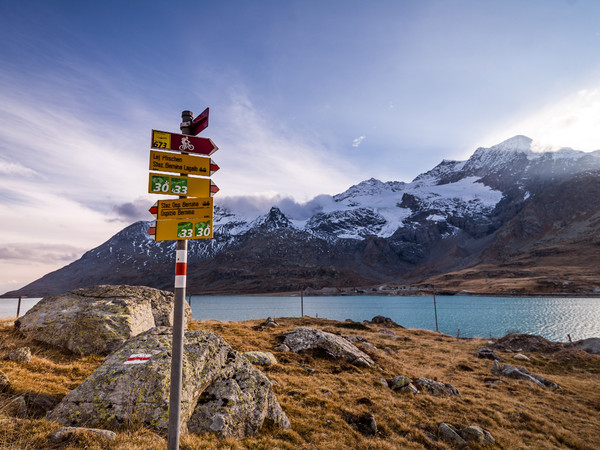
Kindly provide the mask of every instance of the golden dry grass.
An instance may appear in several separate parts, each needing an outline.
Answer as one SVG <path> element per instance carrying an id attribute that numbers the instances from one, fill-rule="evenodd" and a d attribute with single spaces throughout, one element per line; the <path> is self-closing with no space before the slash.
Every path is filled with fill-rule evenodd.
<path id="1" fill-rule="evenodd" d="M 459 426 L 478 425 L 489 430 L 501 448 L 545 449 L 560 448 L 596 449 L 600 445 L 600 357 L 571 351 L 555 353 L 528 353 L 532 361 L 514 361 L 510 352 L 499 352 L 511 364 L 520 365 L 561 385 L 561 391 L 538 387 L 528 382 L 503 378 L 492 388 L 485 379 L 497 379 L 491 373 L 492 361 L 474 357 L 477 349 L 488 344 L 483 339 L 459 339 L 429 331 L 394 328 L 395 337 L 379 333 L 381 326 L 343 323 L 314 318 L 280 318 L 280 328 L 257 328 L 261 321 L 231 322 L 208 321 L 191 323 L 193 328 L 206 328 L 219 332 L 237 351 L 265 350 L 274 352 L 279 364 L 262 369 L 277 385 L 273 388 L 292 425 L 292 430 L 280 430 L 267 424 L 259 435 L 239 441 L 219 440 L 212 436 L 184 435 L 181 440 L 182 449 L 274 449 L 340 449 L 453 448 L 447 442 L 430 440 L 441 421 Z M 0 322 L 0 358 L 13 348 L 26 345 L 32 348 L 33 360 L 28 366 L 0 360 L 0 368 L 11 380 L 11 391 L 0 394 L 0 449 L 78 448 L 99 449 L 165 449 L 167 436 L 135 424 L 117 431 L 117 440 L 113 442 L 87 436 L 59 445 L 50 443 L 48 435 L 62 426 L 33 413 L 18 419 L 12 400 L 27 392 L 59 399 L 81 382 L 102 362 L 102 357 L 78 357 L 23 338 L 13 329 L 9 321 Z M 314 353 L 279 352 L 273 349 L 279 344 L 278 335 L 297 326 L 309 326 L 340 334 L 362 336 L 380 350 L 371 354 L 376 363 L 376 368 L 358 368 L 344 362 L 331 360 Z M 414 379 L 425 377 L 451 383 L 463 397 L 435 397 L 424 393 L 414 396 L 394 392 L 377 381 L 382 377 L 389 379 L 398 375 L 407 375 Z M 373 437 L 364 436 L 344 419 L 371 412 L 377 421 L 378 433 Z"/>

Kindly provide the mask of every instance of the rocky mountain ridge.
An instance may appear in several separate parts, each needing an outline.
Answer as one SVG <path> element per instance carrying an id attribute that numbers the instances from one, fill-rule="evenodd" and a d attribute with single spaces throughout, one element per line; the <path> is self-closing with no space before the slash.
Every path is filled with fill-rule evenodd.
<path id="1" fill-rule="evenodd" d="M 516 136 L 491 148 L 478 148 L 467 161 L 444 161 L 409 182 L 366 180 L 333 197 L 320 196 L 299 210 L 274 207 L 265 214 L 252 218 L 216 205 L 214 223 L 214 239 L 190 241 L 188 257 L 188 293 L 247 293 L 297 291 L 309 287 L 315 289 L 330 286 L 366 286 L 384 283 L 434 286 L 443 289 L 523 293 L 547 292 L 551 285 L 558 292 L 564 287 L 577 293 L 593 292 L 597 278 L 595 248 L 600 220 L 599 190 L 600 151 L 586 153 L 567 148 L 554 152 L 535 153 L 531 147 L 531 138 Z M 175 241 L 155 242 L 146 232 L 150 222 L 139 222 L 131 225 L 73 263 L 7 295 L 43 295 L 99 284 L 141 284 L 163 289 L 172 289 Z M 543 288 L 531 280 L 555 279 Z M 580 282 L 563 283 L 565 277 L 581 278 Z"/>

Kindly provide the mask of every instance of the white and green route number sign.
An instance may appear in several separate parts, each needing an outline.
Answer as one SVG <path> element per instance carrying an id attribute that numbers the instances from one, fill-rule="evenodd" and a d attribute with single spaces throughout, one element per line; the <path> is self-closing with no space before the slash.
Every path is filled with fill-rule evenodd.
<path id="1" fill-rule="evenodd" d="M 150 172 L 149 176 L 148 193 L 172 195 L 184 195 L 192 197 L 207 197 L 211 196 L 214 189 L 219 190 L 214 185 L 209 178 L 183 177 Z"/>
<path id="2" fill-rule="evenodd" d="M 174 220 L 159 220 L 156 222 L 155 241 L 172 240 L 203 239 L 213 238 L 213 223 L 212 219 L 202 218 L 194 218 L 196 219 Z"/>
<path id="3" fill-rule="evenodd" d="M 178 222 L 177 227 L 177 238 L 193 238 L 210 237 L 212 233 L 211 221 L 206 221 L 204 222 Z"/>
<path id="4" fill-rule="evenodd" d="M 150 179 L 150 193 L 159 193 L 183 195 L 187 195 L 188 191 L 187 180 L 186 178 L 182 178 L 159 175 L 152 175 Z"/>

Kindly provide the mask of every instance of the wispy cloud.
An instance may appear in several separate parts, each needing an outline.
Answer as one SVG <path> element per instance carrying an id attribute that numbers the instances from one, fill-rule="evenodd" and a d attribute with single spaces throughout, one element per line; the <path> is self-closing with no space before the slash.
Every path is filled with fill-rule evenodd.
<path id="1" fill-rule="evenodd" d="M 46 264 L 63 263 L 72 261 L 82 255 L 87 249 L 61 244 L 51 245 L 36 243 L 25 244 L 0 244 L 0 261 L 4 261 L 19 264 L 28 264 L 38 262 Z"/>
<path id="2" fill-rule="evenodd" d="M 300 200 L 306 200 L 322 193 L 334 194 L 356 182 L 359 172 L 356 167 L 334 156 L 332 151 L 312 137 L 298 134 L 288 128 L 281 122 L 258 110 L 245 95 L 236 95 L 224 114 L 228 129 L 220 130 L 213 137 L 220 149 L 214 156 L 214 160 L 221 166 L 221 170 L 215 174 L 214 179 L 222 190 L 218 195 L 276 195 L 292 196 Z"/>
<path id="3" fill-rule="evenodd" d="M 362 135 L 357 138 L 354 139 L 352 143 L 352 147 L 358 148 L 367 136 Z"/>

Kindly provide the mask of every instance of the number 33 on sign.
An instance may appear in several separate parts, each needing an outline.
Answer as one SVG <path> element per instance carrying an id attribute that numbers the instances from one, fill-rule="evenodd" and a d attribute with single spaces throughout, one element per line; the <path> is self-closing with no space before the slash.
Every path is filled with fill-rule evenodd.
<path id="1" fill-rule="evenodd" d="M 159 220 L 155 222 L 155 225 L 148 230 L 149 234 L 153 234 L 156 241 L 172 240 L 205 239 L 213 238 L 213 231 L 212 220 L 208 218 L 199 218 L 197 219 L 187 219 L 186 221 L 170 220 Z"/>

